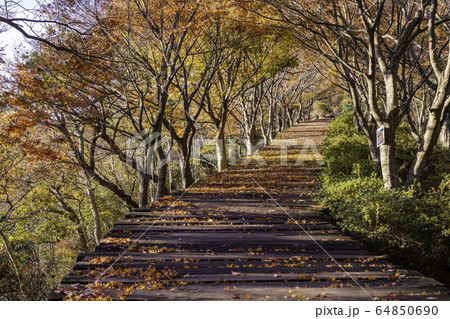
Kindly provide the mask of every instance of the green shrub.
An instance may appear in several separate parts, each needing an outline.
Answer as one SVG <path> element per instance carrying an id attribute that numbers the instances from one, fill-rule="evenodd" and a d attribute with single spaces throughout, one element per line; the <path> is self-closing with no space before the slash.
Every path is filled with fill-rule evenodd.
<path id="1" fill-rule="evenodd" d="M 432 156 L 428 170 L 433 170 L 440 178 L 433 177 L 432 183 L 427 181 L 427 189 L 419 187 L 387 191 L 383 186 L 383 181 L 371 162 L 366 137 L 358 134 L 354 128 L 351 116 L 344 116 L 335 120 L 330 127 L 324 150 L 326 166 L 321 173 L 321 185 L 322 205 L 340 228 L 367 243 L 388 253 L 398 261 L 414 265 L 422 271 L 436 277 L 449 284 L 450 253 L 450 175 L 442 167 L 446 160 L 441 149 L 436 149 Z M 416 144 L 406 127 L 400 126 L 397 136 L 397 158 L 401 173 L 406 177 L 407 171 L 414 155 Z"/>
<path id="2" fill-rule="evenodd" d="M 324 154 L 326 165 L 324 169 L 323 175 L 333 179 L 339 179 L 346 178 L 350 176 L 369 176 L 374 173 L 374 165 L 369 152 L 367 139 L 364 135 L 358 134 L 354 128 L 351 115 L 337 118 L 330 127 L 325 142 Z"/>
<path id="3" fill-rule="evenodd" d="M 425 193 L 421 193 L 419 188 L 390 191 L 384 189 L 382 179 L 375 177 L 355 178 L 340 182 L 325 184 L 322 190 L 322 205 L 329 210 L 332 217 L 340 228 L 358 237 L 385 249 L 405 261 L 419 264 L 424 267 L 432 266 L 436 269 L 445 269 L 449 267 L 450 255 L 450 217 L 448 213 L 450 209 L 450 174 L 443 179 L 439 188 L 431 190 Z"/>
<path id="4" fill-rule="evenodd" d="M 350 115 L 347 115 L 341 116 L 335 119 L 332 123 L 328 130 L 327 135 L 327 139 L 329 139 L 338 136 L 351 136 L 357 133 L 356 129 L 353 124 L 353 117 L 350 113 Z"/>
<path id="5" fill-rule="evenodd" d="M 352 115 L 353 111 L 352 109 L 351 100 L 348 96 L 344 96 L 342 99 L 340 104 L 341 112 L 344 115 Z"/>

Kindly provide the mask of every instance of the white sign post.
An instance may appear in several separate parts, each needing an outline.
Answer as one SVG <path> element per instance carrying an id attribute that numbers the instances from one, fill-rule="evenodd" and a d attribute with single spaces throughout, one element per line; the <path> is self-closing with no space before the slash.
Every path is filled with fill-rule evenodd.
<path id="1" fill-rule="evenodd" d="M 385 144 L 385 128 L 386 127 L 382 126 L 378 129 L 377 130 L 377 147 L 379 147 L 384 144 Z"/>

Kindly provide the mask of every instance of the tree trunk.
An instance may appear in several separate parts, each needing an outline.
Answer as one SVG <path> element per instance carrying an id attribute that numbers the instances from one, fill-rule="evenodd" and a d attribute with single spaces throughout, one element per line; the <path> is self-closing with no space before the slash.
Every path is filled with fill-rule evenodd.
<path id="1" fill-rule="evenodd" d="M 287 112 L 286 107 L 284 104 L 281 109 L 281 123 L 280 132 L 283 131 L 285 131 L 287 128 Z"/>
<path id="2" fill-rule="evenodd" d="M 303 101 L 302 97 L 303 93 L 301 92 L 300 91 L 299 98 L 299 107 L 297 117 L 296 124 L 298 124 L 304 122 L 303 108 Z"/>
<path id="3" fill-rule="evenodd" d="M 180 168 L 182 181 L 182 185 L 185 189 L 189 187 L 194 183 L 194 179 L 192 173 L 191 164 L 189 158 L 187 154 L 180 154 Z"/>
<path id="4" fill-rule="evenodd" d="M 450 101 L 450 97 L 447 95 L 450 88 L 450 56 L 445 74 L 444 72 L 438 82 L 438 87 L 432 104 L 430 108 L 424 135 L 420 144 L 413 163 L 410 169 L 407 179 L 407 185 L 412 185 L 421 178 L 428 159 L 434 147 L 439 139 L 441 132 L 442 125 L 446 119 L 447 112 L 449 108 Z"/>
<path id="5" fill-rule="evenodd" d="M 186 135 L 181 139 L 179 138 L 175 139 L 178 146 L 179 160 L 180 166 L 180 170 L 182 182 L 182 187 L 186 189 L 191 186 L 194 182 L 192 171 L 191 162 L 191 156 L 193 139 L 195 132 L 195 128 L 190 136 Z"/>
<path id="6" fill-rule="evenodd" d="M 158 180 L 156 192 L 155 196 L 155 200 L 158 201 L 162 199 L 165 195 L 166 186 L 165 188 L 167 169 L 167 164 L 162 164 L 158 169 Z"/>
<path id="7" fill-rule="evenodd" d="M 101 223 L 100 216 L 97 205 L 95 200 L 95 196 L 89 176 L 87 172 L 84 172 L 85 184 L 91 210 L 92 214 L 93 214 L 94 226 L 94 233 L 96 244 L 97 246 L 102 238 Z"/>
<path id="8" fill-rule="evenodd" d="M 376 144 L 376 125 L 372 117 L 367 120 L 365 119 L 361 109 L 361 102 L 358 96 L 358 91 L 354 82 L 351 82 L 349 86 L 350 95 L 352 99 L 352 103 L 353 113 L 354 122 L 357 122 L 357 126 L 363 131 L 366 136 L 368 140 L 369 150 L 373 161 L 376 167 L 380 167 L 381 163 L 380 158 L 380 152 Z"/>
<path id="9" fill-rule="evenodd" d="M 443 122 L 441 131 L 440 136 L 440 141 L 444 149 L 449 150 L 450 148 L 450 109 L 448 109 L 444 117 L 444 121 Z"/>
<path id="10" fill-rule="evenodd" d="M 380 146 L 380 158 L 382 174 L 386 189 L 394 189 L 399 187 L 398 167 L 397 166 L 395 152 L 395 137 L 396 129 L 390 128 L 388 124 L 385 124 L 385 144 Z"/>
<path id="11" fill-rule="evenodd" d="M 250 138 L 246 138 L 245 142 L 246 148 L 246 154 L 247 156 L 251 156 L 253 153 L 253 144 Z"/>
<path id="12" fill-rule="evenodd" d="M 357 114 L 355 113 L 353 113 L 353 124 L 358 133 L 362 131 L 362 127 L 358 118 Z"/>
<path id="13" fill-rule="evenodd" d="M 80 219 L 77 213 L 65 200 L 63 196 L 60 191 L 60 186 L 55 187 L 51 186 L 49 188 L 50 192 L 54 195 L 56 199 L 60 204 L 63 210 L 61 214 L 67 213 L 70 221 L 76 225 L 77 232 L 80 238 L 81 246 L 81 250 L 87 252 L 89 247 L 89 244 L 84 228 L 82 219 Z M 59 211 L 55 212 L 59 214 Z"/>
<path id="14" fill-rule="evenodd" d="M 311 101 L 310 99 L 308 103 L 307 116 L 307 120 L 311 120 L 311 116 L 313 108 L 312 106 L 313 104 L 313 99 L 311 99 Z"/>
<path id="15" fill-rule="evenodd" d="M 88 172 L 91 177 L 101 186 L 106 188 L 116 195 L 119 199 L 120 199 L 130 208 L 134 208 L 140 206 L 133 200 L 132 196 L 126 193 L 117 185 L 110 181 L 105 179 L 98 174 L 93 170 L 89 170 Z"/>
<path id="16" fill-rule="evenodd" d="M 268 126 L 267 128 L 268 144 L 272 143 L 273 137 L 274 127 L 275 111 L 275 107 L 270 107 L 269 111 Z"/>
<path id="17" fill-rule="evenodd" d="M 257 137 L 256 128 L 254 124 L 247 128 L 246 127 L 247 132 L 246 133 L 246 148 L 247 156 L 249 156 L 253 155 L 257 141 Z"/>
<path id="18" fill-rule="evenodd" d="M 264 143 L 264 147 L 268 146 L 269 144 L 269 126 L 268 124 L 266 128 L 265 126 L 266 126 L 264 122 L 264 117 L 262 113 L 261 112 L 260 119 L 260 125 L 263 137 Z"/>
<path id="19" fill-rule="evenodd" d="M 20 272 L 18 263 L 16 259 L 13 251 L 9 243 L 9 241 L 8 237 L 4 234 L 2 230 L 0 230 L 0 236 L 2 239 L 11 262 L 12 262 L 14 270 L 15 271 L 19 286 L 20 291 L 24 299 L 26 300 L 26 297 L 23 290 L 22 285 Z"/>
<path id="20" fill-rule="evenodd" d="M 150 182 L 152 178 L 151 173 L 152 175 L 152 166 L 153 162 L 152 161 L 154 154 L 152 146 L 148 142 L 144 142 L 144 151 L 142 161 L 142 167 L 138 167 L 139 175 L 139 184 L 138 201 L 139 207 L 146 207 L 149 202 L 149 196 Z M 148 140 L 148 134 L 142 137 Z"/>
<path id="21" fill-rule="evenodd" d="M 161 143 L 161 138 L 159 137 L 157 142 L 156 145 L 156 149 L 158 160 L 158 179 L 156 192 L 155 199 L 157 201 L 161 200 L 161 198 L 165 196 L 166 186 L 167 169 L 168 165 L 167 164 L 167 160 L 163 149 Z"/>
<path id="22" fill-rule="evenodd" d="M 167 155 L 168 165 L 168 190 L 172 195 L 173 189 L 173 175 L 171 167 L 172 155 L 171 150 L 169 147 Z"/>
<path id="23" fill-rule="evenodd" d="M 438 141 L 441 129 L 440 123 L 440 119 L 441 115 L 435 111 L 430 111 L 424 136 L 423 135 L 422 141 L 419 146 L 419 148 L 409 172 L 406 183 L 408 185 L 412 185 L 416 182 L 421 178 L 428 159 L 432 151 L 434 146 Z"/>
<path id="24" fill-rule="evenodd" d="M 372 137 L 369 137 L 368 140 L 369 149 L 371 157 L 372 161 L 373 160 L 375 167 L 380 167 L 381 163 L 380 156 L 380 152 L 376 144 L 376 138 Z"/>
<path id="25" fill-rule="evenodd" d="M 138 199 L 139 207 L 146 207 L 148 204 L 149 193 L 149 189 L 151 177 L 151 175 L 144 171 L 139 173 L 140 177 L 139 184 L 139 197 Z"/>
<path id="26" fill-rule="evenodd" d="M 219 128 L 219 129 L 216 135 L 216 143 L 217 159 L 218 163 L 217 168 L 218 166 L 218 171 L 221 172 L 227 168 L 227 161 L 226 148 L 225 139 L 224 128 Z"/>
<path id="27" fill-rule="evenodd" d="M 374 123 L 370 123 L 370 120 L 369 123 L 364 124 L 364 121 L 362 126 L 363 127 L 361 127 L 365 134 L 368 140 L 368 144 L 371 157 L 371 158 L 374 163 L 375 167 L 380 167 L 381 163 L 380 154 L 380 150 L 377 146 L 377 132 L 376 134 L 377 129 L 376 125 Z M 360 122 L 362 122 L 362 119 L 360 119 Z"/>
<path id="28" fill-rule="evenodd" d="M 282 116 L 278 114 L 278 122 L 277 120 L 278 124 L 277 131 L 280 132 L 282 132 L 283 128 L 283 125 Z"/>
<path id="29" fill-rule="evenodd" d="M 293 127 L 291 126 L 294 124 L 293 115 L 293 109 L 288 109 L 287 112 L 288 117 L 287 118 L 287 128 Z"/>

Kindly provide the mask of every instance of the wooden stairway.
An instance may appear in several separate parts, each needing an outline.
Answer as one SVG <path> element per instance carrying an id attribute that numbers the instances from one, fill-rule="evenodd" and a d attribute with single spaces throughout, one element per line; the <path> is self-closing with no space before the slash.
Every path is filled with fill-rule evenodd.
<path id="1" fill-rule="evenodd" d="M 355 240 L 343 234 L 327 221 L 315 198 L 316 177 L 321 165 L 311 151 L 313 144 L 320 150 L 330 121 L 310 121 L 285 132 L 270 146 L 259 151 L 250 163 L 246 159 L 222 173 L 209 177 L 177 196 L 158 203 L 152 203 L 152 207 L 131 212 L 118 222 L 94 252 L 80 254 L 72 272 L 64 278 L 52 296 L 54 300 L 303 300 L 450 300 L 449 291 L 442 284 L 415 271 L 407 270 L 392 264 L 386 257 L 373 254 Z"/>

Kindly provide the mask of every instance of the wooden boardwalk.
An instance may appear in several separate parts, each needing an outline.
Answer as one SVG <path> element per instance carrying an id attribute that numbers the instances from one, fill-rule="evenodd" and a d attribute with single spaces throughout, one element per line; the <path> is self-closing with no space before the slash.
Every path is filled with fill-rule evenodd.
<path id="1" fill-rule="evenodd" d="M 185 192 L 145 209 L 130 212 L 118 222 L 94 252 L 80 255 L 72 273 L 64 278 L 59 288 L 55 290 L 52 299 L 79 300 L 93 299 L 136 300 L 399 300 L 450 300 L 449 292 L 442 284 L 415 271 L 403 269 L 392 264 L 386 257 L 373 254 L 356 241 L 340 232 L 327 221 L 315 199 L 316 177 L 321 165 L 314 156 L 314 144 L 320 151 L 329 121 L 313 121 L 292 128 L 285 132 L 270 146 L 259 151 L 249 164 L 246 159 L 222 173 L 207 178 Z"/>

